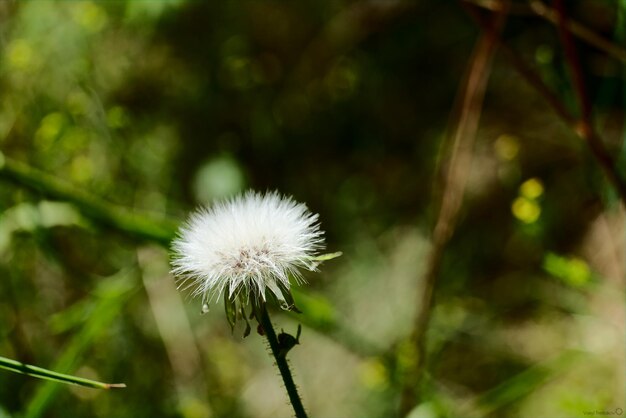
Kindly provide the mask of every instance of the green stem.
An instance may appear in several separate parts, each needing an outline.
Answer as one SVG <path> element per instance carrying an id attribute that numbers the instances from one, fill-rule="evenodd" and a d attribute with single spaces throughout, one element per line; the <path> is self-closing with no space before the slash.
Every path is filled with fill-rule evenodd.
<path id="1" fill-rule="evenodd" d="M 93 388 L 105 389 L 126 387 L 126 384 L 109 384 L 69 375 L 58 373 L 50 370 L 27 364 L 14 360 L 3 357 L 0 357 L 0 368 L 14 372 L 39 378 L 63 383 L 72 384 Z"/>
<path id="2" fill-rule="evenodd" d="M 260 313 L 257 317 L 263 328 L 265 335 L 269 342 L 272 352 L 281 375 L 291 403 L 297 418 L 306 418 L 307 416 L 298 393 L 286 359 L 286 355 L 281 352 L 278 339 L 270 319 L 265 303 L 262 303 L 259 309 Z"/>
<path id="3" fill-rule="evenodd" d="M 70 202 L 86 217 L 96 221 L 103 225 L 112 227 L 133 237 L 143 240 L 152 241 L 167 246 L 175 234 L 176 224 L 165 219 L 159 219 L 155 215 L 146 213 L 132 213 L 124 208 L 112 204 L 47 173 L 6 157 L 0 151 L 0 178 L 5 178 L 30 189 L 35 190 L 49 197 Z"/>

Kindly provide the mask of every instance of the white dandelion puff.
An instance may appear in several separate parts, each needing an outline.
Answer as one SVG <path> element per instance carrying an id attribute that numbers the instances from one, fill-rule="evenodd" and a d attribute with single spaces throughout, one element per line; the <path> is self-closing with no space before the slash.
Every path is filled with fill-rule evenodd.
<path id="1" fill-rule="evenodd" d="M 179 277 L 179 288 L 193 287 L 192 296 L 202 296 L 203 311 L 215 297 L 224 294 L 230 299 L 240 297 L 266 301 L 266 288 L 285 304 L 285 292 L 289 293 L 291 276 L 300 284 L 303 280 L 299 269 L 315 270 L 319 262 L 315 258 L 320 250 L 324 248 L 324 237 L 319 225 L 319 216 L 310 212 L 306 206 L 276 192 L 262 194 L 251 191 L 244 194 L 201 209 L 194 213 L 181 229 L 173 243 L 173 273 Z"/>

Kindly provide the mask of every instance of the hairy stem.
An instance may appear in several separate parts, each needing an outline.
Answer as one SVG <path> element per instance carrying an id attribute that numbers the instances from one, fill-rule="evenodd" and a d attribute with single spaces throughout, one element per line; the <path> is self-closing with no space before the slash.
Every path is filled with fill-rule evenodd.
<path id="1" fill-rule="evenodd" d="M 297 418 L 306 418 L 307 416 L 300 398 L 284 353 L 281 352 L 281 348 L 276 334 L 270 319 L 266 304 L 262 303 L 258 310 L 257 317 L 263 329 L 265 335 L 269 342 L 271 350 L 281 375 L 291 403 Z"/>

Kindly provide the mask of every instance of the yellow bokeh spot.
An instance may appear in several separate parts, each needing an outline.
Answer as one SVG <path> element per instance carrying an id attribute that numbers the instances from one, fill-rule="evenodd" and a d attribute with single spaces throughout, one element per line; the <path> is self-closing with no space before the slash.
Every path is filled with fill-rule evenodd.
<path id="1" fill-rule="evenodd" d="M 525 197 L 529 199 L 536 199 L 542 195 L 544 191 L 543 183 L 537 178 L 531 178 L 523 183 L 520 187 L 520 194 Z"/>
<path id="2" fill-rule="evenodd" d="M 245 57 L 232 55 L 234 56 L 227 56 L 222 63 L 222 79 L 225 84 L 234 89 L 243 90 L 249 87 L 253 81 L 251 63 L 249 59 Z"/>
<path id="3" fill-rule="evenodd" d="M 99 6 L 91 2 L 80 2 L 74 5 L 73 14 L 74 21 L 87 30 L 94 33 L 103 29 L 107 22 L 107 16 L 105 11 Z"/>
<path id="4" fill-rule="evenodd" d="M 401 372 L 405 372 L 413 370 L 417 364 L 418 358 L 418 354 L 417 347 L 409 340 L 404 340 L 398 345 L 397 352 L 397 356 L 398 368 Z"/>
<path id="5" fill-rule="evenodd" d="M 543 65 L 547 65 L 551 64 L 554 58 L 554 50 L 548 45 L 543 44 L 538 47 L 535 52 L 535 59 L 538 63 Z"/>
<path id="6" fill-rule="evenodd" d="M 512 136 L 504 134 L 498 137 L 494 144 L 494 149 L 497 155 L 500 159 L 509 161 L 515 159 L 519 152 L 520 147 L 518 139 Z"/>
<path id="7" fill-rule="evenodd" d="M 80 127 L 72 126 L 65 129 L 59 141 L 63 145 L 64 149 L 71 152 L 82 148 L 88 143 L 89 139 L 89 133 L 84 129 Z"/>
<path id="8" fill-rule="evenodd" d="M 17 39 L 10 44 L 7 49 L 7 58 L 10 65 L 15 68 L 21 70 L 27 69 L 32 65 L 34 57 L 34 52 L 32 47 L 29 42 L 23 39 Z"/>
<path id="9" fill-rule="evenodd" d="M 578 258 L 572 258 L 570 261 L 570 273 L 569 280 L 570 284 L 576 286 L 580 286 L 584 285 L 589 282 L 591 276 L 591 272 L 588 264 L 584 261 Z"/>
<path id="10" fill-rule="evenodd" d="M 45 149 L 50 147 L 58 136 L 65 125 L 66 119 L 62 113 L 58 112 L 53 112 L 44 117 L 41 122 L 40 125 L 35 134 L 35 142 L 38 147 Z"/>
<path id="11" fill-rule="evenodd" d="M 68 94 L 66 100 L 66 104 L 69 111 L 74 115 L 79 115 L 86 114 L 89 108 L 90 104 L 90 98 L 86 93 L 81 90 L 74 90 Z"/>
<path id="12" fill-rule="evenodd" d="M 324 81 L 325 81 L 328 91 L 334 99 L 343 99 L 348 97 L 354 93 L 358 84 L 359 76 L 356 67 L 352 61 L 342 56 L 334 65 L 326 76 Z"/>
<path id="13" fill-rule="evenodd" d="M 183 395 L 179 405 L 181 406 L 180 410 L 184 418 L 201 418 L 208 417 L 214 415 L 207 404 L 199 400 L 188 395 Z"/>
<path id="14" fill-rule="evenodd" d="M 71 164 L 71 176 L 72 180 L 78 183 L 84 183 L 91 179 L 93 176 L 94 169 L 92 160 L 86 156 L 82 155 L 74 158 Z"/>
<path id="15" fill-rule="evenodd" d="M 541 209 L 538 203 L 525 197 L 519 197 L 514 200 L 512 207 L 512 212 L 515 217 L 519 220 L 525 223 L 530 224 L 536 222 L 539 217 L 541 213 Z"/>
<path id="16" fill-rule="evenodd" d="M 127 113 L 123 107 L 119 106 L 114 106 L 108 111 L 106 115 L 107 123 L 110 128 L 116 129 L 121 128 L 127 125 L 128 119 Z"/>
<path id="17" fill-rule="evenodd" d="M 363 384 L 370 389 L 383 389 L 389 384 L 389 376 L 386 368 L 380 359 L 370 359 L 361 364 L 360 371 L 360 377 Z"/>

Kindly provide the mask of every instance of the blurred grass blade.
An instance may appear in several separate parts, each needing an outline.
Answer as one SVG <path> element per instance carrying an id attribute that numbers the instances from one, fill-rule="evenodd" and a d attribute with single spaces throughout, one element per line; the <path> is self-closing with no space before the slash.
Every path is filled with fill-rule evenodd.
<path id="1" fill-rule="evenodd" d="M 54 369 L 63 372 L 69 372 L 75 369 L 79 365 L 84 352 L 94 345 L 104 332 L 120 314 L 123 305 L 137 288 L 136 283 L 133 279 L 132 271 L 123 271 L 102 281 L 94 291 L 92 306 L 85 307 L 89 312 L 88 320 L 83 325 L 80 331 L 74 334 L 55 364 Z M 38 388 L 26 407 L 24 417 L 30 418 L 43 416 L 47 408 L 55 399 L 60 386 L 47 382 Z"/>
<path id="2" fill-rule="evenodd" d="M 564 352 L 555 358 L 547 361 L 543 363 L 532 366 L 515 376 L 483 394 L 477 400 L 477 404 L 481 407 L 481 411 L 486 415 L 491 414 L 516 402 L 536 391 L 538 387 L 567 370 L 576 362 L 583 358 L 583 354 L 575 350 L 570 350 Z"/>
<path id="3" fill-rule="evenodd" d="M 0 368 L 14 372 L 52 381 L 83 386 L 93 388 L 103 389 L 118 388 L 123 388 L 127 386 L 124 384 L 110 384 L 64 374 L 56 372 L 3 357 L 0 357 Z"/>
<path id="4" fill-rule="evenodd" d="M 38 191 L 51 198 L 64 200 L 72 203 L 85 217 L 115 229 L 135 238 L 156 242 L 166 247 L 175 234 L 176 223 L 167 219 L 159 218 L 149 213 L 134 213 L 97 197 L 51 175 L 30 166 L 5 157 L 0 153 L 0 176 L 32 190 Z"/>

